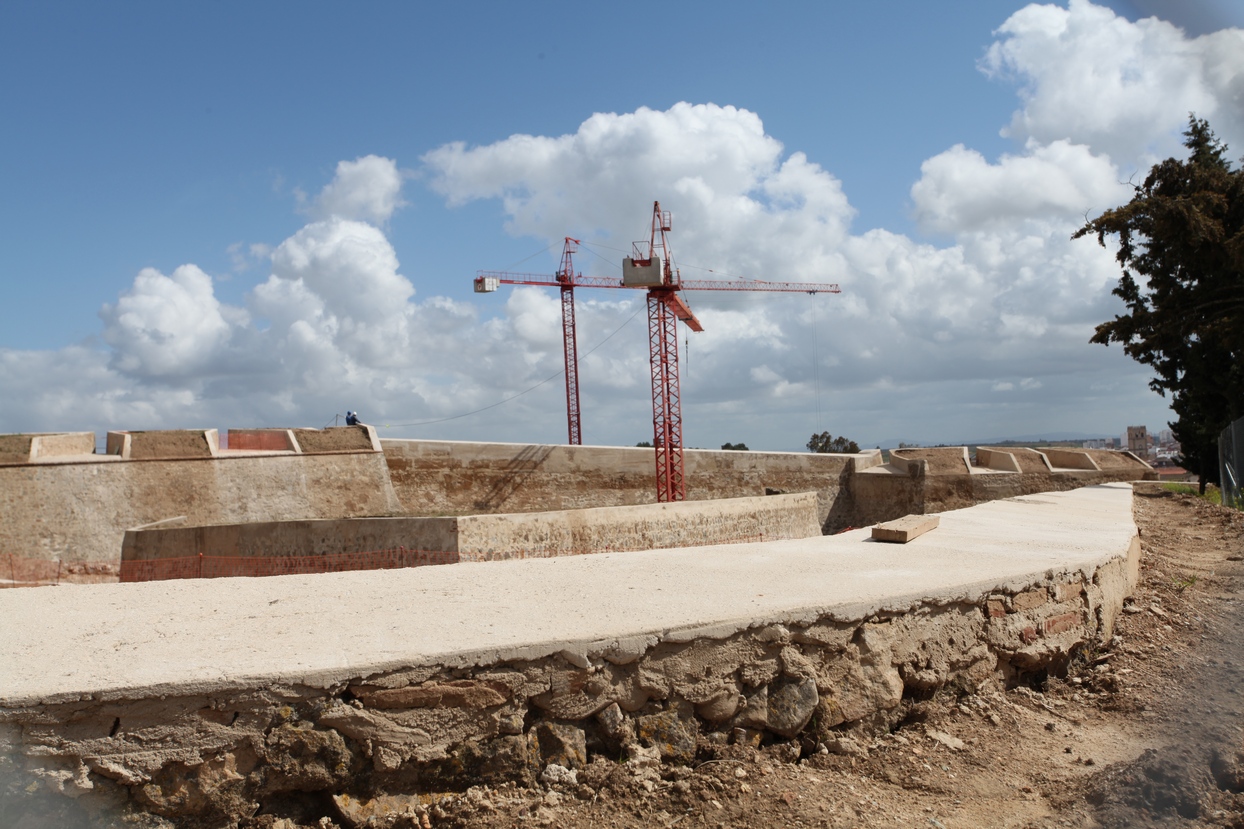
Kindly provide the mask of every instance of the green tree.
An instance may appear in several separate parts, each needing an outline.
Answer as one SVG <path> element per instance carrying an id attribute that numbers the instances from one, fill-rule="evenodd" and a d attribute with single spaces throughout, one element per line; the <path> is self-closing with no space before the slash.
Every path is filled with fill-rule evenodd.
<path id="1" fill-rule="evenodd" d="M 740 451 L 749 451 L 748 447 L 743 443 L 730 443 L 726 442 L 721 447 L 722 450 Z"/>
<path id="2" fill-rule="evenodd" d="M 1153 166 L 1129 203 L 1106 212 L 1077 230 L 1074 239 L 1093 234 L 1104 247 L 1108 236 L 1119 238 L 1116 258 L 1124 272 L 1113 293 L 1124 301 L 1128 312 L 1098 326 L 1091 342 L 1102 344 L 1122 343 L 1126 354 L 1156 371 L 1149 386 L 1163 396 L 1169 395 L 1177 420 L 1169 424 L 1181 445 L 1184 465 L 1200 477 L 1202 493 L 1207 481 L 1218 482 L 1216 438 L 1231 420 L 1244 415 L 1244 244 L 1244 170 L 1234 169 L 1226 157 L 1227 147 L 1217 139 L 1206 121 L 1192 116 L 1184 136 L 1189 155 L 1187 161 L 1170 158 Z"/>
<path id="3" fill-rule="evenodd" d="M 834 438 L 827 431 L 819 434 L 813 434 L 806 445 L 809 451 L 815 453 L 858 453 L 860 449 L 857 443 L 842 436 Z"/>

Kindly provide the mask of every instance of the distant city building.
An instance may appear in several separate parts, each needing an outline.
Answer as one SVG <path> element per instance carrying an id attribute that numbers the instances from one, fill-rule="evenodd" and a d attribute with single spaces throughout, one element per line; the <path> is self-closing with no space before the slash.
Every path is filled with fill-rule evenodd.
<path id="1" fill-rule="evenodd" d="M 1128 426 L 1126 434 L 1126 443 L 1128 451 L 1141 457 L 1146 457 L 1149 453 L 1149 440 L 1146 426 Z"/>

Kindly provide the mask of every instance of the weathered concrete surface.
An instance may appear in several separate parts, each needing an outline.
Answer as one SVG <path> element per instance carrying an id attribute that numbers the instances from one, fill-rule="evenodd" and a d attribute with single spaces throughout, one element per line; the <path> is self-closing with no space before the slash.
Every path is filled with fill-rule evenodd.
<path id="1" fill-rule="evenodd" d="M 1128 486 L 1116 484 L 995 502 L 941 515 L 941 528 L 900 547 L 870 542 L 865 531 L 797 541 L 329 575 L 55 588 L 0 592 L 0 703 L 0 741 L 23 753 L 42 783 L 70 794 L 126 798 L 133 809 L 224 826 L 283 794 L 325 792 L 345 803 L 510 778 L 529 780 L 548 762 L 574 767 L 595 754 L 691 762 L 700 741 L 789 739 L 811 728 L 824 740 L 834 728 L 896 710 L 903 696 L 1059 668 L 1075 647 L 1107 636 L 1137 575 L 1139 549 Z"/>
<path id="2" fill-rule="evenodd" d="M 221 457 L 204 459 L 65 463 L 0 467 L 0 553 L 30 558 L 58 558 L 67 562 L 118 561 L 125 529 L 181 516 L 189 524 L 283 520 L 311 517 L 337 518 L 400 513 L 400 507 L 390 485 L 383 455 L 376 453 Z"/>
<path id="3" fill-rule="evenodd" d="M 121 561 L 147 561 L 191 556 L 256 557 L 319 556 L 406 548 L 412 550 L 457 551 L 457 518 L 360 517 L 335 519 L 311 519 L 126 530 L 122 545 Z"/>
<path id="4" fill-rule="evenodd" d="M 421 515 L 543 511 L 653 503 L 655 499 L 653 450 L 641 448 L 397 440 L 381 440 L 395 490 L 408 514 Z M 856 455 L 688 450 L 683 454 L 689 501 L 816 491 L 822 526 L 849 507 L 848 499 L 841 498 L 851 472 L 880 463 L 879 453 L 872 451 Z"/>
<path id="5" fill-rule="evenodd" d="M 231 429 L 226 432 L 226 450 L 269 451 L 299 453 L 301 449 L 296 440 L 292 429 L 269 428 L 247 429 Z"/>
<path id="6" fill-rule="evenodd" d="M 890 464 L 899 465 L 903 462 L 908 462 L 910 471 L 912 461 L 924 461 L 918 468 L 923 469 L 923 474 L 936 475 L 962 475 L 971 474 L 972 469 L 966 447 L 933 447 L 929 448 L 912 448 L 892 450 Z"/>
<path id="7" fill-rule="evenodd" d="M 815 493 L 565 511 L 453 517 L 403 517 L 306 520 L 126 530 L 122 547 L 123 561 L 167 559 L 189 556 L 317 556 L 404 548 L 460 553 L 460 561 L 481 561 L 713 544 L 820 536 Z"/>
<path id="8" fill-rule="evenodd" d="M 799 494 L 598 508 L 572 511 L 465 516 L 458 519 L 458 548 L 463 560 L 497 560 L 514 557 L 553 556 L 591 552 L 649 550 L 676 547 L 756 541 L 820 537 L 817 494 L 812 492 Z"/>
<path id="9" fill-rule="evenodd" d="M 380 442 L 373 427 L 361 424 L 356 426 L 334 427 L 323 429 L 293 429 L 292 431 L 301 452 L 308 454 L 336 452 L 381 451 Z"/>
<path id="10" fill-rule="evenodd" d="M 197 430 L 119 431 L 108 431 L 106 438 L 106 453 L 129 460 L 201 458 L 211 458 L 219 455 L 219 437 L 216 429 Z"/>

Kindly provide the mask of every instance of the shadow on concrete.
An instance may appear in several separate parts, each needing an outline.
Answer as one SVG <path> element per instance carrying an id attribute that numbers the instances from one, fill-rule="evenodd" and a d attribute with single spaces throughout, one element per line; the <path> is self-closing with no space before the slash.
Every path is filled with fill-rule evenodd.
<path id="1" fill-rule="evenodd" d="M 554 447 L 550 445 L 529 445 L 524 447 L 499 470 L 497 479 L 486 494 L 474 503 L 475 509 L 485 512 L 498 512 L 500 508 L 525 482 L 543 463 L 553 451 Z"/>

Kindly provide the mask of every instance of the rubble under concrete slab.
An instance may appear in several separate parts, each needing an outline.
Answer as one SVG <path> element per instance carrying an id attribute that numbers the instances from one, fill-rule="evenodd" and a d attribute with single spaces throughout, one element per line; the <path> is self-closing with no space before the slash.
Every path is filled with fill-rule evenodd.
<path id="1" fill-rule="evenodd" d="M 377 797 L 418 795 L 506 779 L 530 782 L 550 765 L 573 769 L 593 755 L 690 763 L 705 743 L 832 739 L 835 731 L 899 708 L 903 698 L 1059 669 L 1076 649 L 1107 638 L 1137 575 L 1139 549 L 1128 484 L 1107 485 L 998 501 L 942 514 L 938 528 L 902 546 L 874 543 L 866 530 L 802 540 L 346 574 L 54 588 L 0 593 L 0 628 L 13 632 L 0 645 L 0 737 L 42 787 L 204 826 L 223 826 L 263 808 L 276 815 L 286 798 L 333 795 L 343 812 Z"/>

